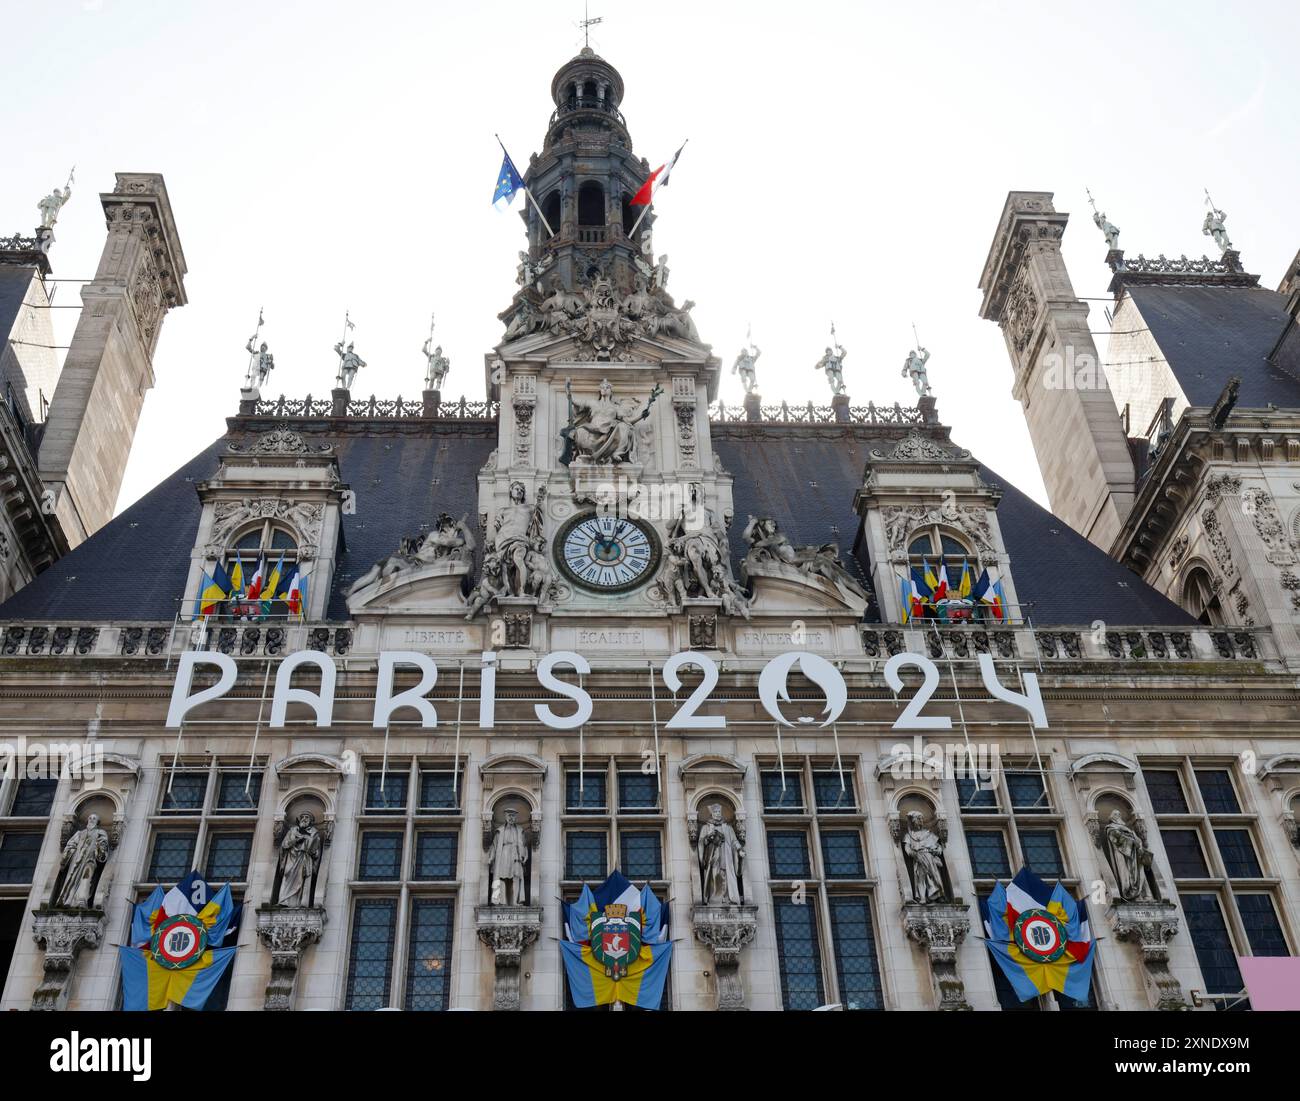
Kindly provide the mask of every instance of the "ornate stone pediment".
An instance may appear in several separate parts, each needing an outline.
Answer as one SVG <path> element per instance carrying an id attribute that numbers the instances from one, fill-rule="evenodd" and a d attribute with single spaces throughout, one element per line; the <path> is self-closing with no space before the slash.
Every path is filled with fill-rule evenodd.
<path id="1" fill-rule="evenodd" d="M 268 431 L 261 434 L 248 444 L 228 443 L 227 450 L 233 454 L 247 455 L 321 455 L 332 454 L 333 448 L 327 445 L 310 445 L 303 439 L 302 435 L 292 430 L 286 424 L 281 424 Z"/>
<path id="2" fill-rule="evenodd" d="M 960 459 L 968 459 L 970 455 L 969 451 L 961 450 L 949 451 L 930 437 L 913 428 L 904 439 L 900 441 L 887 453 L 879 449 L 872 449 L 871 456 L 874 460 L 899 462 L 926 461 L 948 462 Z"/>

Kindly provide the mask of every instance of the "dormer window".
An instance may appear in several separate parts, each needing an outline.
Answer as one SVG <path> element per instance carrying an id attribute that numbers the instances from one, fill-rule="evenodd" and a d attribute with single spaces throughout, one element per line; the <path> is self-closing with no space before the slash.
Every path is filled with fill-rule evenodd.
<path id="1" fill-rule="evenodd" d="M 976 600 L 976 587 L 983 568 L 978 555 L 961 538 L 938 526 L 930 526 L 914 532 L 908 544 L 908 562 L 910 575 L 925 601 L 912 617 L 950 622 L 965 620 L 994 622 L 997 618 L 991 608 Z M 930 594 L 937 594 L 941 587 L 944 593 L 942 598 L 930 599 Z M 969 583 L 968 591 L 962 592 L 964 574 Z"/>
<path id="2" fill-rule="evenodd" d="M 222 612 L 236 618 L 256 617 L 275 620 L 288 618 L 291 613 L 286 600 L 275 598 L 287 596 L 289 584 L 299 564 L 299 547 L 296 539 L 290 531 L 269 519 L 238 535 L 224 557 L 223 566 L 238 592 L 248 598 L 260 564 L 263 572 L 254 607 L 248 599 L 241 601 L 232 597 Z"/>

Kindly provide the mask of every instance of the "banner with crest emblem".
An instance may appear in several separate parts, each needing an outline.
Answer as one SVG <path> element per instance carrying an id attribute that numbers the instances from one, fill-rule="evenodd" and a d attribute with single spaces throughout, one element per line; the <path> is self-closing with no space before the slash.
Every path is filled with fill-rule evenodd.
<path id="1" fill-rule="evenodd" d="M 647 886 L 639 890 L 616 870 L 594 890 L 585 884 L 576 903 L 565 904 L 564 939 L 560 943 L 570 991 L 576 1007 L 586 1008 L 618 1002 L 644 1009 L 659 1010 L 671 961 L 672 944 L 667 941 L 666 908 Z"/>

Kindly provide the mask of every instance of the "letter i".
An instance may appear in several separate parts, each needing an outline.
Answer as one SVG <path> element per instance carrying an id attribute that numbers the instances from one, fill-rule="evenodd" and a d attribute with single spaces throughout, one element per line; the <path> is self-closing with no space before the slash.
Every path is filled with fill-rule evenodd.
<path id="1" fill-rule="evenodd" d="M 495 693 L 497 668 L 496 663 L 497 656 L 495 652 L 483 652 L 481 657 L 482 668 L 480 682 L 479 728 L 484 730 L 493 728 L 495 723 Z"/>

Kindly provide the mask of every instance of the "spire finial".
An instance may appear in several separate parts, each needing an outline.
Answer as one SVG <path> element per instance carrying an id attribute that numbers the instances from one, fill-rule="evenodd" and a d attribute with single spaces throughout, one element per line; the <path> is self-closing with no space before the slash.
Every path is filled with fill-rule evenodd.
<path id="1" fill-rule="evenodd" d="M 590 50 L 590 43 L 589 30 L 591 26 L 603 23 L 603 17 L 589 17 L 588 3 L 584 0 L 584 18 L 579 24 L 584 36 L 584 50 Z"/>

